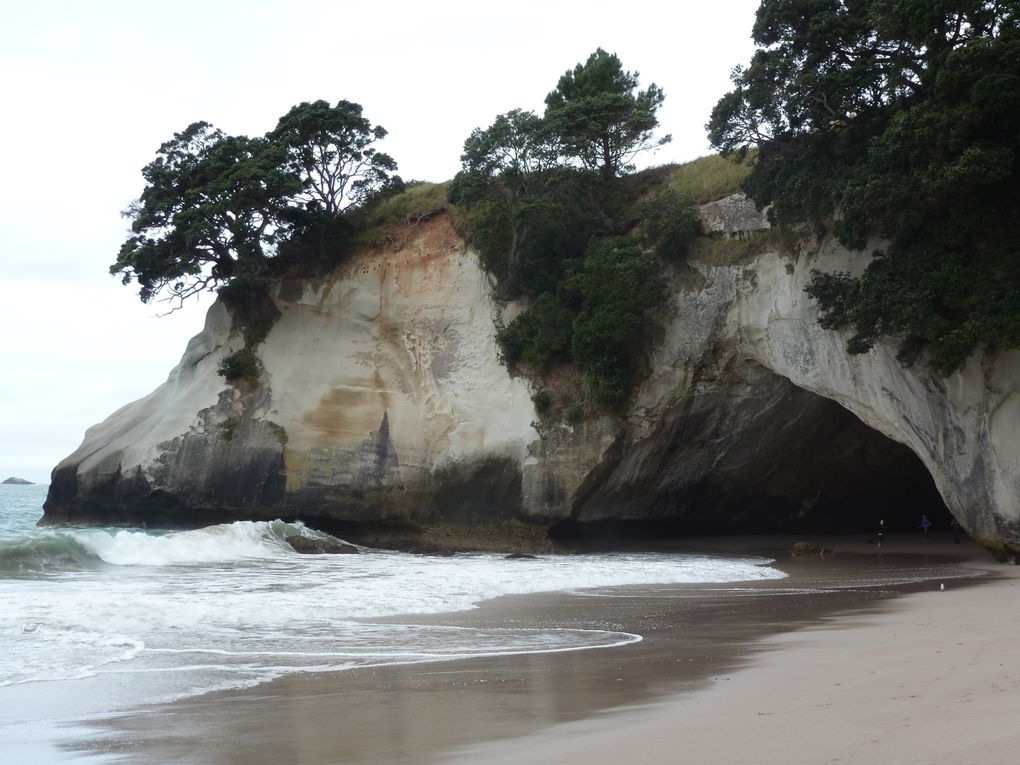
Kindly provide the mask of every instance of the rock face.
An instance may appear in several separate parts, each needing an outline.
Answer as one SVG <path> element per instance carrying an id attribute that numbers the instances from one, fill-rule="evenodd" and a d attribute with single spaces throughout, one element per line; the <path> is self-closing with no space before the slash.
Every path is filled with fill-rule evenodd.
<path id="1" fill-rule="evenodd" d="M 529 444 L 538 439 L 528 384 L 522 379 L 511 379 L 498 361 L 494 337 L 497 311 L 488 277 L 445 218 L 423 222 L 398 252 L 388 248 L 356 256 L 327 278 L 277 283 L 269 294 L 280 316 L 257 350 L 259 382 L 228 384 L 217 372 L 222 360 L 245 346 L 242 328 L 221 301 L 211 306 L 204 331 L 194 338 L 166 383 L 146 398 L 130 404 L 87 432 L 83 445 L 55 468 L 44 520 L 190 525 L 234 518 L 298 518 L 357 537 L 369 534 L 382 541 L 419 537 L 422 528 L 451 525 L 487 532 L 483 526 L 502 526 L 520 514 L 522 471 Z"/>
<path id="2" fill-rule="evenodd" d="M 11 485 L 35 485 L 34 482 L 25 479 L 11 476 L 1 482 L 4 484 Z"/>
<path id="3" fill-rule="evenodd" d="M 216 373 L 220 361 L 244 346 L 242 327 L 221 302 L 210 308 L 207 323 L 163 386 L 87 431 L 83 445 L 55 468 L 43 520 L 189 525 L 231 518 L 297 518 L 355 540 L 404 544 L 414 539 L 448 547 L 534 547 L 547 533 L 564 540 L 601 530 L 615 540 L 634 529 L 679 533 L 698 531 L 851 530 L 876 527 L 879 517 L 904 528 L 943 501 L 963 527 L 1004 558 L 1020 550 L 1020 441 L 1012 435 L 1020 417 L 1020 352 L 973 360 L 946 381 L 899 364 L 891 345 L 854 358 L 845 354 L 843 335 L 818 328 L 813 303 L 803 291 L 811 270 L 858 270 L 864 264 L 829 240 L 780 243 L 748 201 L 737 195 L 704 208 L 705 230 L 738 248 L 739 257 L 695 260 L 673 274 L 673 298 L 644 380 L 627 415 L 571 423 L 542 421 L 534 410 L 527 380 L 511 377 L 498 362 L 493 332 L 500 315 L 487 275 L 444 217 L 421 223 L 400 250 L 366 251 L 323 279 L 280 282 L 270 292 L 280 317 L 257 350 L 259 382 L 228 384 Z"/>

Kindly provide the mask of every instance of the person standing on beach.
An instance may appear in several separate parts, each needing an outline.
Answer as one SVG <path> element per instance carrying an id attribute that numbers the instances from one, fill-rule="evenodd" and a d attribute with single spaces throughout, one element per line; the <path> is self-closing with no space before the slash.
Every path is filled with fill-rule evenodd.
<path id="1" fill-rule="evenodd" d="M 960 532 L 961 530 L 959 522 L 953 517 L 950 521 L 950 525 L 953 531 L 953 540 L 955 544 L 960 544 Z"/>
<path id="2" fill-rule="evenodd" d="M 885 527 L 884 519 L 880 519 L 877 537 L 877 547 L 881 550 L 883 542 Z"/>
<path id="3" fill-rule="evenodd" d="M 923 543 L 928 541 L 928 534 L 931 522 L 924 513 L 922 517 L 919 527 L 921 532 L 921 539 Z"/>

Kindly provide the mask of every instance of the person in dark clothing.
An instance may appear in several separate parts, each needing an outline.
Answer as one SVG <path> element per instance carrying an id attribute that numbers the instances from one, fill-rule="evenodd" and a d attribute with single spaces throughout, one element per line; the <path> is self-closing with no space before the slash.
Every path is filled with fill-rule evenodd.
<path id="1" fill-rule="evenodd" d="M 953 540 L 955 544 L 960 544 L 961 540 L 960 538 L 961 528 L 959 522 L 953 517 L 950 521 L 950 525 L 953 532 Z"/>

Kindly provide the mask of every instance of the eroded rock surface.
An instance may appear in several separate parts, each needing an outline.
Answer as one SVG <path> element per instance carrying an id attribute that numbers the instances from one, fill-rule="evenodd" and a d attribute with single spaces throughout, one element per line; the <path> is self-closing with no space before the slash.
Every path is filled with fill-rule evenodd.
<path id="1" fill-rule="evenodd" d="M 270 294 L 280 316 L 257 350 L 259 381 L 229 384 L 216 372 L 222 360 L 244 347 L 244 336 L 221 301 L 212 306 L 206 324 L 164 386 L 89 430 L 81 447 L 55 468 L 44 520 L 187 525 L 231 518 L 299 517 L 332 527 L 389 527 L 393 534 L 413 537 L 420 526 L 504 524 L 522 514 L 521 488 L 523 463 L 537 434 L 531 424 L 535 416 L 527 382 L 511 378 L 498 362 L 494 338 L 496 311 L 489 279 L 445 218 L 421 224 L 398 253 L 387 247 L 355 257 L 325 279 L 282 282 Z"/>
<path id="2" fill-rule="evenodd" d="M 400 248 L 363 252 L 324 278 L 275 284 L 270 296 L 280 316 L 257 350 L 259 382 L 227 384 L 217 373 L 219 362 L 245 345 L 231 314 L 219 301 L 165 385 L 89 430 L 81 447 L 55 468 L 44 520 L 190 525 L 227 518 L 298 518 L 356 540 L 398 545 L 423 542 L 449 549 L 477 547 L 536 548 L 550 528 L 565 538 L 589 528 L 660 525 L 672 533 L 709 531 L 845 530 L 868 527 L 879 517 L 928 509 L 941 498 L 968 531 L 1005 558 L 1020 550 L 1020 441 L 1014 435 L 1020 412 L 1020 352 L 971 359 L 963 370 L 946 379 L 897 363 L 892 345 L 861 356 L 846 355 L 843 335 L 819 328 L 813 304 L 803 290 L 812 270 L 859 270 L 862 259 L 827 240 L 778 244 L 753 206 L 738 195 L 703 209 L 709 234 L 740 247 L 738 258 L 689 263 L 699 274 L 673 272 L 673 298 L 642 384 L 627 416 L 543 423 L 532 406 L 528 380 L 511 377 L 498 362 L 494 336 L 500 309 L 477 259 L 442 216 L 421 224 Z"/>

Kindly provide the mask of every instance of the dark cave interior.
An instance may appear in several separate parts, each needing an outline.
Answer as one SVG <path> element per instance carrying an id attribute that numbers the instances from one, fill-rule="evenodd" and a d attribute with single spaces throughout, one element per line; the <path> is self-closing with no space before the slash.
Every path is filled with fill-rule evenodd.
<path id="1" fill-rule="evenodd" d="M 553 528 L 551 537 L 569 544 L 602 538 L 645 539 L 711 534 L 859 533 L 874 536 L 882 519 L 889 533 L 916 530 L 923 513 L 932 520 L 935 530 L 949 530 L 951 517 L 926 467 L 909 448 L 867 426 L 840 404 L 800 388 L 754 362 L 745 362 L 734 376 L 738 382 L 686 400 L 653 433 L 607 459 L 579 491 L 571 519 Z"/>

